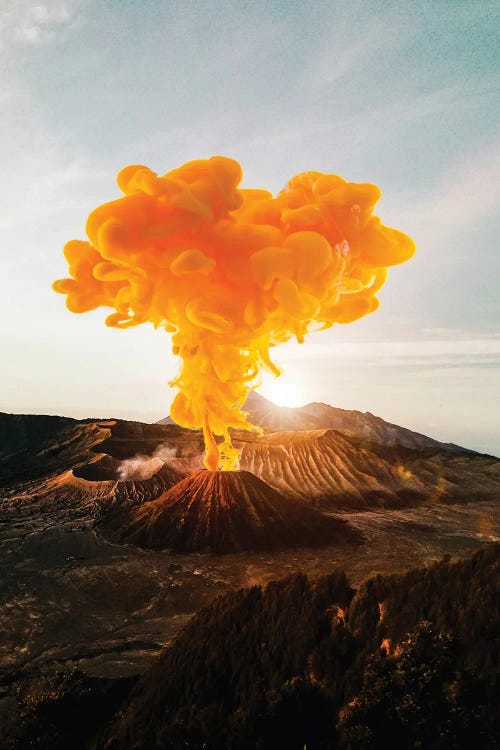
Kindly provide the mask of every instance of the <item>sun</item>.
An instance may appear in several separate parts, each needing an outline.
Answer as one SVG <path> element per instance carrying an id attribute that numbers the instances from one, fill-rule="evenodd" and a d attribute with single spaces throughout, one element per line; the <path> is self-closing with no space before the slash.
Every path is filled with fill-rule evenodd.
<path id="1" fill-rule="evenodd" d="M 262 380 L 262 385 L 258 389 L 259 393 L 277 406 L 292 407 L 303 406 L 307 400 L 303 390 L 298 383 L 284 375 L 278 377 L 270 376 L 264 376 Z"/>

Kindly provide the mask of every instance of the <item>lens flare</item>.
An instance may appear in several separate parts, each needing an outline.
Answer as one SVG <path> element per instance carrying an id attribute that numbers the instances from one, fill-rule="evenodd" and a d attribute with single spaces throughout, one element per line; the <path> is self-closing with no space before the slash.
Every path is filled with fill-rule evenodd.
<path id="1" fill-rule="evenodd" d="M 183 362 L 178 377 L 169 384 L 179 390 L 170 409 L 173 420 L 188 428 L 203 428 L 206 448 L 205 466 L 211 470 L 230 470 L 238 467 L 238 451 L 232 447 L 229 429 L 260 429 L 250 424 L 242 408 L 249 390 L 257 385 L 262 367 L 278 375 L 280 371 L 272 361 L 269 349 L 294 337 L 302 343 L 307 333 L 354 321 L 377 309 L 379 303 L 376 295 L 386 279 L 386 267 L 407 261 L 415 251 L 414 242 L 400 231 L 384 226 L 372 213 L 381 191 L 373 184 L 350 183 L 335 175 L 312 172 L 296 175 L 276 197 L 264 190 L 238 188 L 242 175 L 240 164 L 231 159 L 217 155 L 207 160 L 194 160 L 160 177 L 145 166 L 126 166 L 116 178 L 123 197 L 100 206 L 89 215 L 86 228 L 89 241 L 71 240 L 64 248 L 71 278 L 55 281 L 53 288 L 67 296 L 67 309 L 78 314 L 103 306 L 113 309 L 105 324 L 122 329 L 148 322 L 172 334 L 173 352 Z"/>

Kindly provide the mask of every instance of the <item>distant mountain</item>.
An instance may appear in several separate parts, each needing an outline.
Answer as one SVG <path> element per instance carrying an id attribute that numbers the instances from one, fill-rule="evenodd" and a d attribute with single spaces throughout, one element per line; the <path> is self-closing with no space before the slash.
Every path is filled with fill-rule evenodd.
<path id="1" fill-rule="evenodd" d="M 500 460 L 464 449 L 443 445 L 424 436 L 411 437 L 412 447 L 397 443 L 388 444 L 393 426 L 377 440 L 353 436 L 334 428 L 304 429 L 308 422 L 301 409 L 291 409 L 292 417 L 301 430 L 273 432 L 260 436 L 250 432 L 234 432 L 234 445 L 241 449 L 240 468 L 253 474 L 282 495 L 318 506 L 344 508 L 399 507 L 423 503 L 470 501 L 500 496 Z M 204 446 L 201 431 L 187 430 L 173 424 L 148 424 L 118 420 L 75 420 L 56 417 L 0 414 L 0 486 L 16 486 L 20 483 L 40 500 L 56 496 L 61 500 L 95 505 L 97 514 L 108 512 L 115 506 L 134 506 L 154 500 L 190 474 L 203 469 Z M 283 410 L 256 396 L 255 401 L 273 415 Z M 401 440 L 417 433 L 394 427 Z M 324 413 L 329 415 L 331 407 L 325 406 Z"/>
<path id="2" fill-rule="evenodd" d="M 474 499 L 500 494 L 500 461 L 450 443 L 445 443 L 388 422 L 372 414 L 340 409 L 321 403 L 313 403 L 298 408 L 278 407 L 253 390 L 247 399 L 246 406 L 250 421 L 266 430 L 262 437 L 249 432 L 233 432 L 234 444 L 241 449 L 240 464 L 242 469 L 252 472 L 282 493 L 336 507 L 358 508 L 403 506 L 425 501 L 444 501 Z M 169 416 L 158 424 L 174 425 Z"/>
<path id="3" fill-rule="evenodd" d="M 250 391 L 244 407 L 252 423 L 263 428 L 266 432 L 322 430 L 326 428 L 336 430 L 349 437 L 359 438 L 366 441 L 388 446 L 399 446 L 412 449 L 437 448 L 444 450 L 463 452 L 465 449 L 451 443 L 443 443 L 424 435 L 388 422 L 368 412 L 341 409 L 319 402 L 313 402 L 301 407 L 285 407 L 277 406 L 255 391 Z M 174 424 L 172 418 L 168 417 L 159 421 L 158 424 Z"/>
<path id="4" fill-rule="evenodd" d="M 277 407 L 255 391 L 251 391 L 245 406 L 254 421 L 267 431 L 324 429 L 329 428 L 339 431 L 345 435 L 388 446 L 399 446 L 414 449 L 435 448 L 464 451 L 460 447 L 450 443 L 442 443 L 432 438 L 386 421 L 368 412 L 340 409 L 321 402 L 313 402 L 298 408 Z"/>
<path id="5" fill-rule="evenodd" d="M 115 514 L 105 519 L 105 527 L 112 529 L 112 539 L 121 543 L 132 543 L 142 547 L 154 549 L 171 549 L 177 552 L 209 551 L 217 553 L 237 552 L 245 550 L 271 550 L 297 546 L 324 546 L 329 544 L 355 542 L 359 537 L 345 522 L 324 516 L 305 504 L 293 498 L 285 498 L 269 485 L 247 471 L 215 472 L 200 470 L 188 476 L 154 500 Z"/>

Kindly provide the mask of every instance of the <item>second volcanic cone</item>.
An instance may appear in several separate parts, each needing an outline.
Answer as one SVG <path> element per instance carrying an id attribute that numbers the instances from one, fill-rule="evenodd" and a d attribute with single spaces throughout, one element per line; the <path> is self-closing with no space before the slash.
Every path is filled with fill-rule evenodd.
<path id="1" fill-rule="evenodd" d="M 250 472 L 244 471 L 213 472 L 202 470 L 194 473 L 168 490 L 157 499 L 112 517 L 106 523 L 115 541 L 151 549 L 170 549 L 177 552 L 209 551 L 220 554 L 248 550 L 270 550 L 301 546 L 315 546 L 358 541 L 358 535 L 343 521 L 326 516 L 297 500 L 285 497 Z"/>

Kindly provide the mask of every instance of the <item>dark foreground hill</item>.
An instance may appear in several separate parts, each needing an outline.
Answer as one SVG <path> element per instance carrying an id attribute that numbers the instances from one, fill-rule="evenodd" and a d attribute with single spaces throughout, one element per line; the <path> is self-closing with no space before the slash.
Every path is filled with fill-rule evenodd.
<path id="1" fill-rule="evenodd" d="M 314 580 L 298 573 L 261 587 L 243 588 L 220 597 L 193 618 L 140 678 L 94 678 L 79 671 L 32 675 L 19 682 L 14 694 L 4 697 L 9 675 L 0 681 L 0 743 L 3 750 L 168 750 L 252 750 L 259 749 L 314 750 L 458 750 L 465 748 L 490 750 L 497 746 L 495 734 L 498 687 L 498 575 L 500 544 L 491 544 L 464 560 L 446 560 L 401 574 L 371 577 L 355 591 L 340 570 Z"/>
<path id="2" fill-rule="evenodd" d="M 358 541 L 360 536 L 344 521 L 323 515 L 305 503 L 292 498 L 286 498 L 259 478 L 247 471 L 212 472 L 201 470 L 180 481 L 155 500 L 114 513 L 106 522 L 113 540 L 150 549 L 170 549 L 176 552 L 211 551 L 218 554 L 248 550 L 273 550 L 299 546 L 319 547 L 332 544 Z"/>
<path id="3" fill-rule="evenodd" d="M 247 750 L 254 748 L 297 750 L 327 748 L 439 749 L 494 747 L 495 706 L 494 701 L 498 651 L 495 639 L 500 626 L 495 576 L 498 572 L 500 545 L 492 545 L 465 561 L 443 562 L 402 575 L 372 578 L 355 593 L 340 571 L 313 582 L 299 573 L 263 588 L 255 587 L 226 595 L 198 614 L 137 684 L 116 720 L 104 732 L 98 746 L 100 750 L 162 750 L 172 748 Z"/>

